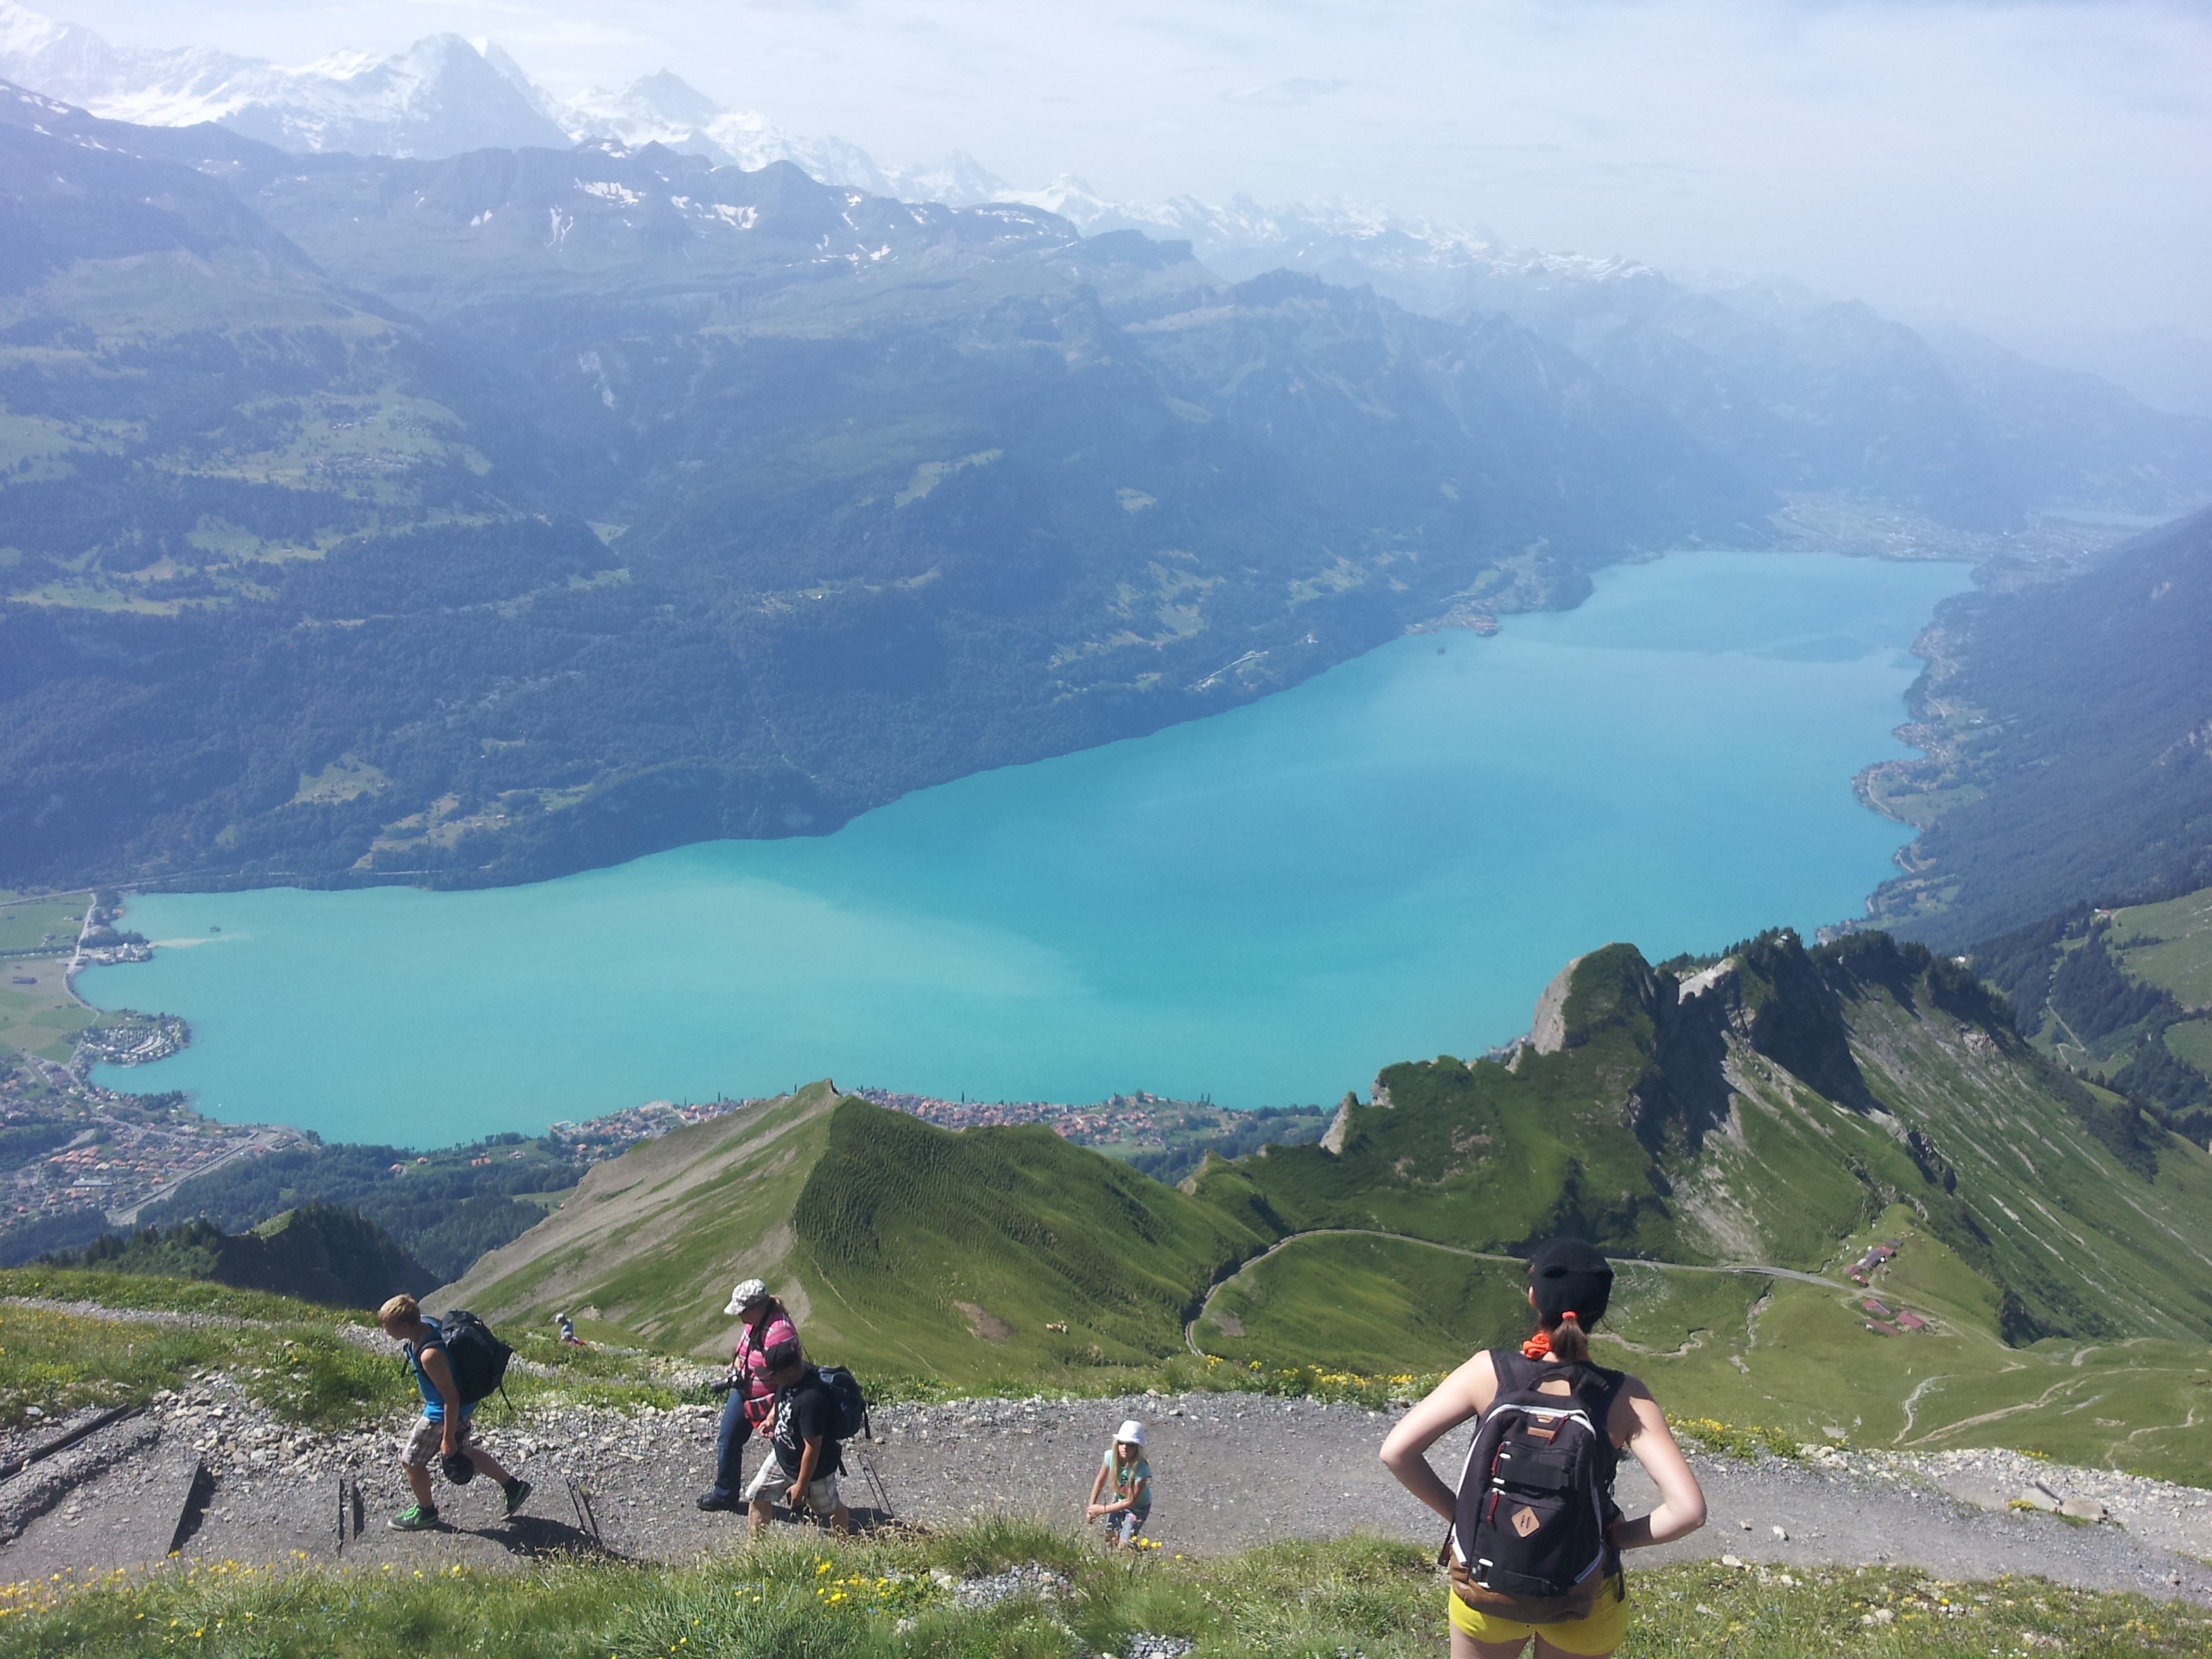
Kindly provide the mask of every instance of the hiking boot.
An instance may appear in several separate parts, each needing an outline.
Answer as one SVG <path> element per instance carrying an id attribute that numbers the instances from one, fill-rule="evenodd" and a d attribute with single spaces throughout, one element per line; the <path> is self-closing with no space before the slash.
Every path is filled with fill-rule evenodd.
<path id="1" fill-rule="evenodd" d="M 427 1506 L 417 1504 L 390 1519 L 388 1525 L 392 1529 L 407 1532 L 413 1532 L 441 1529 L 442 1522 L 435 1506 Z"/>
<path id="2" fill-rule="evenodd" d="M 506 1516 L 511 1519 L 519 1511 L 533 1490 L 531 1483 L 519 1476 L 510 1480 L 505 1488 Z"/>
<path id="3" fill-rule="evenodd" d="M 742 1507 L 738 1500 L 723 1492 L 710 1491 L 699 1496 L 696 1500 L 696 1507 L 702 1511 L 732 1510 Z"/>

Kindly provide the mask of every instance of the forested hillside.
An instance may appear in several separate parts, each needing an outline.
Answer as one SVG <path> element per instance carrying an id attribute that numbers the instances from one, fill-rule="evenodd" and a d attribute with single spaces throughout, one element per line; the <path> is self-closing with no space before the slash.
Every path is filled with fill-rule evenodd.
<path id="1" fill-rule="evenodd" d="M 714 836 L 818 832 L 911 787 L 1200 715 L 1303 678 L 1459 603 L 1505 608 L 1576 597 L 1591 564 L 1687 538 L 1741 539 L 1769 495 L 1557 348 L 1499 319 L 1447 325 L 1298 276 L 1223 286 L 1177 246 L 1128 235 L 1088 240 L 1034 210 L 915 208 L 820 185 L 786 164 L 749 173 L 659 150 L 486 153 L 441 163 L 285 155 L 207 129 L 149 133 L 11 94 L 2 165 L 84 199 L 104 169 L 185 179 L 226 206 L 118 251 L 87 242 L 22 273 L 0 307 L 0 381 L 21 441 L 0 490 L 7 607 L 0 615 L 0 881 L 191 874 L 195 880 L 518 880 Z M 144 363 L 182 405 L 141 440 L 95 400 Z"/>
<path id="2" fill-rule="evenodd" d="M 41 1257 L 42 1266 L 204 1280 L 349 1309 L 375 1309 L 393 1294 L 423 1294 L 436 1284 L 436 1277 L 379 1225 L 352 1209 L 311 1202 L 284 1212 L 255 1228 L 233 1234 L 203 1218 L 167 1228 L 149 1227 L 127 1236 L 109 1234 L 79 1250 Z"/>
<path id="3" fill-rule="evenodd" d="M 511 1241 L 544 1218 L 550 1194 L 571 1188 L 584 1172 L 582 1165 L 550 1142 L 512 1134 L 427 1154 L 374 1144 L 311 1145 L 283 1148 L 238 1161 L 182 1183 L 162 1201 L 146 1206 L 138 1221 L 147 1226 L 180 1225 L 197 1218 L 232 1234 L 246 1231 L 289 1210 L 312 1205 L 342 1206 L 381 1227 L 441 1281 L 458 1277 L 483 1253 Z"/>
<path id="4" fill-rule="evenodd" d="M 1876 919 L 1903 932 L 1959 949 L 2088 899 L 2108 903 L 2212 882 L 2212 676 L 2205 672 L 2212 628 L 2212 510 L 2145 535 L 2068 580 L 2017 591 L 1968 594 L 1944 608 L 1935 642 L 1939 654 L 1914 696 L 1936 744 L 1928 761 L 1893 765 L 1899 800 L 1924 794 L 1933 822 L 1900 861 L 1906 872 L 1876 896 Z"/>

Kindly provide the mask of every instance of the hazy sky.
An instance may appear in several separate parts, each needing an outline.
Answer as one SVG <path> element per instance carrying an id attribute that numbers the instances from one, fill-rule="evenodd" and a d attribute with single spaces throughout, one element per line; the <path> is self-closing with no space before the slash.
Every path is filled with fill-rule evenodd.
<path id="1" fill-rule="evenodd" d="M 1110 197 L 1340 196 L 1486 226 L 1516 243 L 1633 255 L 1660 264 L 1778 272 L 1896 307 L 1953 307 L 1971 318 L 2058 328 L 2165 322 L 2212 336 L 2212 3 L 2203 0 L 1207 0 L 1116 5 L 1110 0 L 487 0 L 456 4 L 234 0 L 184 9 L 168 0 L 34 0 L 123 44 L 207 44 L 298 63 L 348 46 L 386 52 L 435 30 L 492 37 L 556 93 L 670 67 L 707 92 L 799 133 L 839 133 L 889 161 L 924 160 L 957 146 L 1020 185 L 1077 173 Z"/>

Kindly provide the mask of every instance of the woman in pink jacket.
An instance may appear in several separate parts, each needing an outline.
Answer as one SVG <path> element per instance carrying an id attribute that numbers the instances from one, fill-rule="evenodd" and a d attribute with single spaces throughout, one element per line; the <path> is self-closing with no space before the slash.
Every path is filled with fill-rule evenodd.
<path id="1" fill-rule="evenodd" d="M 726 1394 L 719 1431 L 715 1485 L 696 1500 L 701 1510 L 741 1509 L 743 1443 L 755 1432 L 766 1432 L 775 1408 L 775 1391 L 767 1380 L 766 1352 L 782 1343 L 799 1341 L 795 1325 L 781 1304 L 759 1279 L 749 1279 L 737 1285 L 725 1312 L 740 1318 L 740 1329 L 726 1381 L 716 1385 Z"/>

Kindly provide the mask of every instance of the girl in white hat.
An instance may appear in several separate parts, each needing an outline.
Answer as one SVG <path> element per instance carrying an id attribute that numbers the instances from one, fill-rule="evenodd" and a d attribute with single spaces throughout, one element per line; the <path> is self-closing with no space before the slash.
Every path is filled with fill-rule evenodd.
<path id="1" fill-rule="evenodd" d="M 1145 1431 L 1141 1422 L 1130 1419 L 1121 1424 L 1094 1480 L 1086 1510 L 1086 1521 L 1103 1522 L 1109 1549 L 1134 1545 L 1148 1521 L 1152 1503 L 1152 1473 L 1144 1453 Z M 1111 1488 L 1110 1500 L 1100 1501 Z"/>

